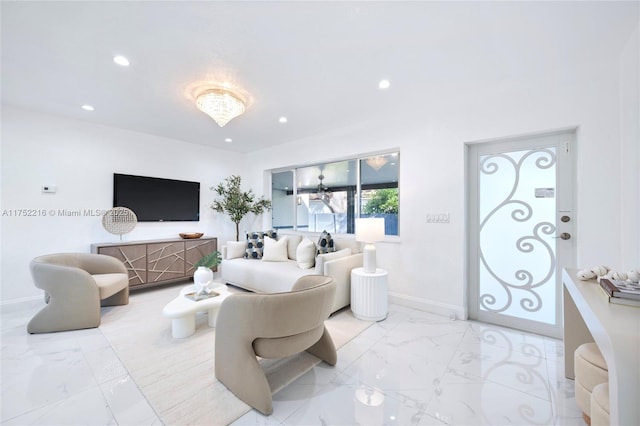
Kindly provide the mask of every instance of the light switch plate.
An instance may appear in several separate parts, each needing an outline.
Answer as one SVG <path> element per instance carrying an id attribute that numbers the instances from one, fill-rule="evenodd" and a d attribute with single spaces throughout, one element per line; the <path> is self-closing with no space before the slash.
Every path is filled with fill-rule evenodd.
<path id="1" fill-rule="evenodd" d="M 427 223 L 449 223 L 450 221 L 450 213 L 428 213 L 426 219 Z"/>

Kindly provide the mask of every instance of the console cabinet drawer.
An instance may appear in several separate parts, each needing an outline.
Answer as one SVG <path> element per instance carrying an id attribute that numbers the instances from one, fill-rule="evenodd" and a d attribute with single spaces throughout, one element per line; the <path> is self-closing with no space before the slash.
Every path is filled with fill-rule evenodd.
<path id="1" fill-rule="evenodd" d="M 201 258 L 210 253 L 217 250 L 217 238 L 201 238 L 192 240 L 178 239 L 118 243 L 92 244 L 91 249 L 92 253 L 105 254 L 121 260 L 125 265 L 129 274 L 129 288 L 142 288 L 191 279 L 195 270 L 195 265 Z M 215 272 L 217 268 L 212 268 Z"/>

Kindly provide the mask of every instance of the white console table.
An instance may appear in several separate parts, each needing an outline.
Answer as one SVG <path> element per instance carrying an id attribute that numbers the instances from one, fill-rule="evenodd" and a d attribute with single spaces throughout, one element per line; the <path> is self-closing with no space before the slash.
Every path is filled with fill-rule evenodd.
<path id="1" fill-rule="evenodd" d="M 388 284 L 387 279 L 388 275 L 386 271 L 378 268 L 375 273 L 366 273 L 362 267 L 351 270 L 351 310 L 356 318 L 369 321 L 380 321 L 386 318 L 388 311 Z"/>
<path id="2" fill-rule="evenodd" d="M 573 360 L 574 352 L 580 344 L 595 341 L 606 361 L 609 375 L 610 409 L 611 425 L 640 425 L 640 307 L 629 306 L 609 303 L 595 280 L 581 281 L 576 278 L 577 269 L 563 270 L 564 329 L 565 376 L 571 379 L 575 379 Z"/>

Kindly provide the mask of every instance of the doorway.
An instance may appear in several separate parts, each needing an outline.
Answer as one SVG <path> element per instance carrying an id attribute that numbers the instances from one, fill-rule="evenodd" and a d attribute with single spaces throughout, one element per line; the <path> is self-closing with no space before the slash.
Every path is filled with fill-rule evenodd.
<path id="1" fill-rule="evenodd" d="M 576 131 L 572 130 L 468 145 L 468 205 L 469 243 L 468 247 L 469 283 L 468 309 L 472 319 L 554 337 L 562 337 L 561 269 L 575 265 L 575 235 L 573 151 Z"/>

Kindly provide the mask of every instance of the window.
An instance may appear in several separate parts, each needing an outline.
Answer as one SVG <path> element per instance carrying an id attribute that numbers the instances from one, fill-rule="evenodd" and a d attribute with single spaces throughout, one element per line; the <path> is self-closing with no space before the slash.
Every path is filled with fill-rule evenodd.
<path id="1" fill-rule="evenodd" d="M 355 217 L 385 217 L 385 231 L 387 235 L 398 235 L 399 192 L 398 194 L 399 153 L 395 152 L 362 158 L 346 160 L 272 172 L 272 224 L 275 229 L 293 229 L 312 232 L 320 232 L 324 230 L 336 234 L 351 234 L 355 232 Z"/>
<path id="2" fill-rule="evenodd" d="M 292 208 L 293 192 L 293 171 L 272 172 L 272 226 L 277 229 L 294 229 L 294 212 Z"/>
<path id="3" fill-rule="evenodd" d="M 300 168 L 296 169 L 297 190 L 300 206 L 297 210 L 297 229 L 313 232 L 321 232 L 325 230 L 332 233 L 343 234 L 354 232 L 355 205 L 354 200 L 357 187 L 356 160 L 347 160 L 338 162 Z"/>
<path id="4" fill-rule="evenodd" d="M 391 154 L 375 156 L 360 160 L 360 182 L 361 186 L 360 199 L 360 204 L 361 208 L 360 217 L 385 217 L 385 235 L 398 235 L 399 192 L 398 191 L 398 171 L 399 153 L 391 153 Z"/>

